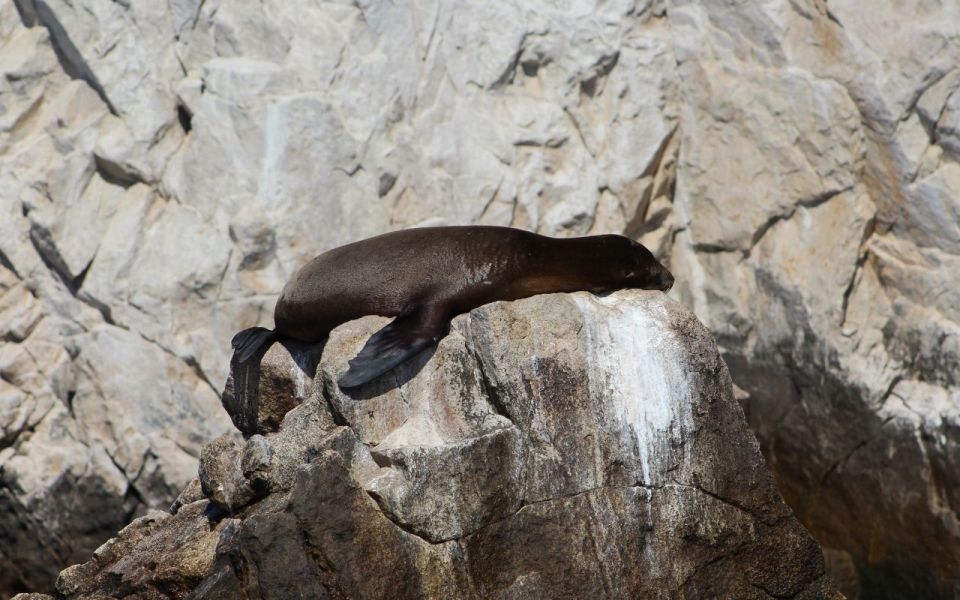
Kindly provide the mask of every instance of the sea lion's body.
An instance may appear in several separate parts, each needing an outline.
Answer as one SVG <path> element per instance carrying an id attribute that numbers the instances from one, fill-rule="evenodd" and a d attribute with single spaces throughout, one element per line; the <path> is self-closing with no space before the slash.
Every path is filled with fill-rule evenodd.
<path id="1" fill-rule="evenodd" d="M 512 228 L 470 226 L 421 228 L 393 232 L 330 250 L 306 264 L 287 282 L 275 307 L 275 332 L 255 328 L 239 333 L 233 344 L 249 359 L 251 345 L 258 346 L 279 335 L 305 342 L 321 342 L 337 325 L 369 314 L 398 317 L 371 338 L 340 381 L 345 388 L 369 381 L 443 336 L 451 317 L 496 300 L 513 300 L 543 293 L 584 290 L 600 293 L 626 287 L 668 289 L 674 278 L 644 247 L 624 237 L 611 235 L 564 239 L 551 238 Z M 260 336 L 259 340 L 239 339 L 250 331 Z"/>

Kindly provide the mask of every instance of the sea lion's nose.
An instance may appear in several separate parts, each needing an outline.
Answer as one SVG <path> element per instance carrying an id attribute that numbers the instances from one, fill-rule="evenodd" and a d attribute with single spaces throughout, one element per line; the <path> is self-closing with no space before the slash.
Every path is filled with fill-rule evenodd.
<path id="1" fill-rule="evenodd" d="M 663 292 L 667 292 L 671 289 L 673 285 L 675 280 L 673 275 L 668 271 L 664 269 L 660 277 L 660 288 Z"/>

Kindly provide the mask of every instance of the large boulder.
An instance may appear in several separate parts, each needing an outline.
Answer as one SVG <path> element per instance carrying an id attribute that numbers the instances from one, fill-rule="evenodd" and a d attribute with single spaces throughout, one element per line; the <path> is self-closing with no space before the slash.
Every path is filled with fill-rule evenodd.
<path id="1" fill-rule="evenodd" d="M 624 291 L 602 298 L 585 293 L 545 295 L 511 303 L 494 303 L 457 318 L 438 347 L 349 394 L 333 384 L 348 360 L 385 320 L 373 316 L 346 324 L 333 331 L 320 357 L 301 346 L 273 346 L 263 367 L 261 403 L 277 406 L 281 394 L 294 406 L 276 427 L 246 436 L 226 435 L 204 448 L 199 481 L 185 490 L 173 514 L 157 513 L 138 519 L 96 552 L 92 560 L 63 571 L 57 590 L 68 599 L 138 596 L 155 598 L 292 597 L 329 598 L 840 598 L 829 583 L 819 548 L 780 497 L 732 391 L 731 379 L 710 335 L 692 314 L 659 292 Z"/>

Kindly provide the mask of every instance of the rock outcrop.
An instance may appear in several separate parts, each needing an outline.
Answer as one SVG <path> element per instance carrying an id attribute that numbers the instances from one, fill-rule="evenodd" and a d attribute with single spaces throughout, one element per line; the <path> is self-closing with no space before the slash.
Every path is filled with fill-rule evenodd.
<path id="1" fill-rule="evenodd" d="M 229 433 L 204 448 L 199 478 L 184 491 L 171 513 L 155 512 L 136 520 L 86 562 L 61 572 L 56 588 L 66 598 L 375 598 L 839 598 L 826 576 L 820 549 L 781 499 L 733 395 L 731 380 L 710 335 L 692 314 L 658 292 L 622 291 L 607 297 L 559 294 L 487 305 L 457 319 L 437 348 L 347 396 L 333 381 L 383 319 L 371 316 L 334 330 L 320 357 L 308 347 L 275 345 L 264 360 L 260 406 L 281 404 L 278 393 L 295 405 L 281 420 L 244 437 Z"/>
<path id="2" fill-rule="evenodd" d="M 0 592 L 51 588 L 57 570 L 84 557 L 130 519 L 168 504 L 194 473 L 202 445 L 231 427 L 217 406 L 217 384 L 226 377 L 230 336 L 241 327 L 266 324 L 284 280 L 309 257 L 344 242 L 420 223 L 516 225 L 549 235 L 623 232 L 648 243 L 678 276 L 674 293 L 714 332 L 781 491 L 848 582 L 845 593 L 872 598 L 952 598 L 960 592 L 960 227 L 960 12 L 955 3 L 836 0 L 531 2 L 341 2 L 180 0 L 165 3 L 98 0 L 0 0 Z"/>

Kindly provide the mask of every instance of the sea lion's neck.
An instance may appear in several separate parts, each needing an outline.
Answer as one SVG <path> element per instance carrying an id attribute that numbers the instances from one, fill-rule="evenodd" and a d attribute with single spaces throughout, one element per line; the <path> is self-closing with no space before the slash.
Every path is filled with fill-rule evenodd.
<path id="1" fill-rule="evenodd" d="M 542 247 L 537 253 L 536 268 L 529 271 L 522 284 L 524 289 L 534 294 L 585 290 L 597 292 L 608 291 L 615 287 L 619 278 L 615 272 L 617 263 L 623 251 L 610 244 L 605 244 L 596 236 L 573 238 L 542 238 Z"/>

